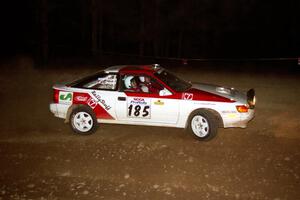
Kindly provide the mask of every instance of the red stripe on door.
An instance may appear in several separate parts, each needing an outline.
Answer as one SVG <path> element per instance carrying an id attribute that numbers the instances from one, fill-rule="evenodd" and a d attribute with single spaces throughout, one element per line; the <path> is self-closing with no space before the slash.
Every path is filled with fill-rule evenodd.
<path id="1" fill-rule="evenodd" d="M 90 94 L 86 93 L 82 93 L 74 92 L 73 103 L 74 104 L 88 105 L 88 106 L 92 108 L 95 113 L 97 119 L 110 119 L 114 120 L 114 117 L 111 116 L 106 109 L 102 107 L 97 100 L 93 99 Z"/>

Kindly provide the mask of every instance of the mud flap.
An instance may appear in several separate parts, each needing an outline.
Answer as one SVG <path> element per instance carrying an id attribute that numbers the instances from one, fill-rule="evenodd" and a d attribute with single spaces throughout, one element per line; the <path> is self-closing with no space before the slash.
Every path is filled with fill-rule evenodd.
<path id="1" fill-rule="evenodd" d="M 249 105 L 250 109 L 254 109 L 256 101 L 255 92 L 255 91 L 253 88 L 251 89 L 247 92 L 247 101 Z"/>

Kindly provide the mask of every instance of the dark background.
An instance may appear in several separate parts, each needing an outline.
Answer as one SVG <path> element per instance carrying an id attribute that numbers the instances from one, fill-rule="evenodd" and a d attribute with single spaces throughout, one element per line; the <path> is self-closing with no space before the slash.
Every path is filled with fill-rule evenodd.
<path id="1" fill-rule="evenodd" d="M 300 77 L 300 58 L 299 0 L 277 1 L 255 0 L 146 0 L 142 1 L 118 0 L 5 0 L 0 2 L 0 100 L 0 199 L 86 199 L 90 200 L 111 199 L 218 199 L 226 200 L 241 199 L 300 199 Z M 257 100 L 254 118 L 245 129 L 220 129 L 217 137 L 208 142 L 199 142 L 183 130 L 175 128 L 101 124 L 96 134 L 84 137 L 72 134 L 68 125 L 48 111 L 53 97 L 53 85 L 70 81 L 114 64 L 148 64 L 159 63 L 186 80 L 232 87 L 244 91 L 255 88 Z"/>
<path id="2" fill-rule="evenodd" d="M 300 57 L 300 39 L 299 12 L 300 0 L 278 1 L 256 0 L 191 0 L 187 1 L 159 0 L 140 1 L 136 0 L 53 0 L 34 0 L 18 1 L 14 0 L 1 3 L 1 18 L 2 22 L 1 35 L 1 44 L 2 56 L 21 54 L 28 54 L 39 60 L 46 61 L 50 58 L 59 57 L 78 57 L 125 54 L 157 58 L 161 57 L 174 58 L 223 59 L 288 58 Z"/>

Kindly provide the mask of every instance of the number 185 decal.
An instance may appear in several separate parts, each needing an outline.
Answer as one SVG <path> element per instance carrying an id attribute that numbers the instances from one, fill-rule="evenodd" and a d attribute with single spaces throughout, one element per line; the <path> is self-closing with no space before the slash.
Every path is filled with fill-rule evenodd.
<path id="1" fill-rule="evenodd" d="M 127 116 L 133 118 L 151 118 L 151 104 L 150 99 L 138 98 L 134 97 L 136 98 L 128 98 L 127 112 Z"/>

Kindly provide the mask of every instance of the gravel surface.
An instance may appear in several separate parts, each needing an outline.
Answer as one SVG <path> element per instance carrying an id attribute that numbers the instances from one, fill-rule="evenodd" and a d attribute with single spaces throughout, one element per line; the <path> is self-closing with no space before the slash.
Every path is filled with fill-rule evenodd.
<path id="1" fill-rule="evenodd" d="M 76 199 L 239 199 L 268 199 L 273 200 L 300 199 L 300 118 L 299 114 L 300 104 L 300 82 L 299 75 L 290 73 L 252 72 L 241 71 L 198 69 L 188 67 L 171 70 L 189 80 L 232 86 L 238 89 L 245 90 L 252 88 L 256 89 L 258 99 L 255 118 L 246 129 L 219 129 L 218 137 L 208 142 L 201 142 L 196 140 L 181 129 L 156 127 L 101 124 L 95 135 L 85 136 L 77 136 L 71 132 L 69 126 L 53 116 L 48 107 L 52 97 L 51 86 L 55 83 L 73 79 L 79 76 L 95 71 L 94 66 L 67 68 L 60 66 L 51 69 L 33 70 L 31 60 L 21 58 L 1 65 L 2 73 L 0 77 L 1 90 L 0 145 L 0 200 L 13 199 L 67 200 Z"/>

